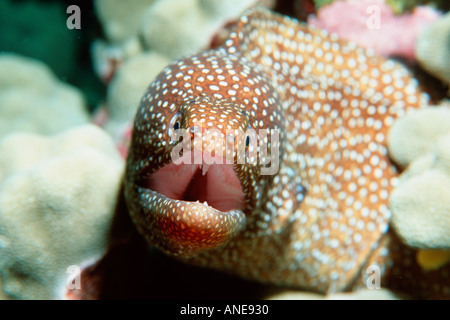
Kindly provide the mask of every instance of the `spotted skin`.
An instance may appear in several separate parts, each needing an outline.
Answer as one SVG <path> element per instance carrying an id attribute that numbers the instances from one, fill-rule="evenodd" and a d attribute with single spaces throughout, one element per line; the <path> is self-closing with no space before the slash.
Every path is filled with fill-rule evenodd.
<path id="1" fill-rule="evenodd" d="M 404 262 L 401 257 L 407 256 L 408 268 L 412 263 L 412 251 L 401 246 L 389 230 L 390 211 L 388 205 L 389 194 L 397 182 L 397 172 L 387 157 L 386 136 L 395 119 L 427 103 L 427 96 L 420 92 L 416 81 L 404 67 L 391 60 L 382 59 L 369 49 L 362 49 L 322 30 L 312 28 L 262 8 L 255 8 L 242 16 L 235 29 L 221 47 L 181 59 L 168 66 L 150 86 L 144 97 L 136 117 L 125 182 L 125 194 L 132 218 L 149 243 L 189 263 L 230 272 L 249 279 L 326 293 L 341 291 L 363 286 L 368 276 L 366 267 L 376 263 L 387 280 L 391 270 Z M 260 175 L 261 166 L 233 165 L 245 195 L 242 211 L 220 212 L 202 204 L 169 199 L 147 188 L 145 182 L 152 173 L 170 163 L 169 123 L 176 113 L 181 113 L 181 127 L 188 129 L 200 121 L 206 128 L 219 128 L 225 140 L 225 129 L 278 129 L 280 133 L 280 167 L 275 175 Z M 436 293 L 450 296 L 448 266 L 436 276 L 442 281 Z M 397 288 L 408 290 L 409 286 L 389 281 Z M 403 273 L 403 279 L 414 276 Z M 401 268 L 396 272 L 409 272 Z M 206 141 L 197 142 L 204 146 Z"/>

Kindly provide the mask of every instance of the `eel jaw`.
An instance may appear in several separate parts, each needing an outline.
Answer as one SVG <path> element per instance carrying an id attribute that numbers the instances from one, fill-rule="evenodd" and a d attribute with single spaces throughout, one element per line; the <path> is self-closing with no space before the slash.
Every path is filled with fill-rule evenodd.
<path id="1" fill-rule="evenodd" d="M 144 186 L 140 186 L 138 192 L 140 196 L 141 208 L 144 208 L 146 218 L 144 222 L 137 221 L 142 232 L 150 243 L 173 255 L 192 256 L 204 251 L 222 246 L 237 234 L 246 224 L 246 217 L 242 210 L 245 200 L 240 181 L 231 164 L 177 164 L 171 163 L 152 173 Z"/>

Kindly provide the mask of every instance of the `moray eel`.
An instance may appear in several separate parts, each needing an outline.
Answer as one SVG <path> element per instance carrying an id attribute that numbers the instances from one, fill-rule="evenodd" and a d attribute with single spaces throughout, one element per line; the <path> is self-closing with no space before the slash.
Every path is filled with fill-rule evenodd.
<path id="1" fill-rule="evenodd" d="M 221 46 L 182 58 L 165 68 L 149 87 L 142 100 L 135 119 L 124 185 L 126 201 L 133 221 L 149 244 L 188 263 L 220 270 L 258 281 L 326 293 L 348 290 L 363 286 L 376 269 L 383 275 L 382 286 L 405 289 L 416 282 L 415 295 L 430 284 L 429 280 L 415 282 L 414 252 L 401 246 L 389 229 L 390 211 L 388 205 L 389 194 L 397 181 L 397 172 L 387 156 L 386 139 L 389 128 L 397 118 L 427 103 L 427 96 L 420 91 L 417 82 L 402 64 L 379 57 L 371 49 L 363 49 L 324 31 L 307 26 L 263 8 L 254 8 L 242 16 Z M 443 284 L 433 290 L 440 293 L 449 293 L 448 269 L 435 275 Z M 255 162 L 252 151 L 268 151 Z M 254 137 L 263 128 L 268 135 Z M 391 276 L 401 272 L 401 277 Z M 266 144 L 254 144 L 263 140 Z M 207 135 L 208 130 L 216 133 Z"/>

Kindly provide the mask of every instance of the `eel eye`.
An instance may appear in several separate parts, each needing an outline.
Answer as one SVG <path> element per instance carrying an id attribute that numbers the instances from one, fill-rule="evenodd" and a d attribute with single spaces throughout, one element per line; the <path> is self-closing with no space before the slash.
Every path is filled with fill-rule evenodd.
<path id="1" fill-rule="evenodd" d="M 170 121 L 168 130 L 168 134 L 171 139 L 176 139 L 177 134 L 176 130 L 180 129 L 181 125 L 181 119 L 182 121 L 181 114 L 179 112 L 175 114 Z M 175 136 L 172 135 L 176 134 L 175 135 Z"/>
<path id="2" fill-rule="evenodd" d="M 249 157 L 250 153 L 250 133 L 246 133 L 245 140 L 245 156 L 248 157 Z"/>
<path id="3" fill-rule="evenodd" d="M 250 127 L 249 127 L 245 134 L 245 156 L 248 157 L 254 158 L 256 150 L 256 148 L 255 144 L 257 140 L 257 137 L 255 131 Z"/>

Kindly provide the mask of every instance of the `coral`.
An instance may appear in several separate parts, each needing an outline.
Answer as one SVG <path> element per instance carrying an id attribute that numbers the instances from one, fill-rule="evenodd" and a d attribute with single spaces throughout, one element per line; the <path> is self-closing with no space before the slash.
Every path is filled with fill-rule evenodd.
<path id="1" fill-rule="evenodd" d="M 92 45 L 92 53 L 95 71 L 108 85 L 106 107 L 107 112 L 100 113 L 108 116 L 104 124 L 105 129 L 112 134 L 121 152 L 125 156 L 129 139 L 128 134 L 130 122 L 133 118 L 143 93 L 154 78 L 171 60 L 185 54 L 194 52 L 209 46 L 215 33 L 225 24 L 238 16 L 244 10 L 257 2 L 257 0 L 238 1 L 200 0 L 131 1 L 128 9 L 128 3 L 125 10 L 121 1 L 107 1 L 97 0 L 96 9 L 110 43 L 98 40 Z"/>
<path id="2" fill-rule="evenodd" d="M 149 6 L 150 7 L 156 0 L 129 0 L 125 1 L 121 0 L 94 0 L 95 9 L 103 28 L 105 34 L 109 40 L 114 43 L 119 43 L 125 41 L 133 36 L 137 35 L 139 29 L 142 21 L 143 15 Z"/>
<path id="3" fill-rule="evenodd" d="M 123 62 L 136 55 L 142 53 L 142 47 L 137 37 L 133 37 L 128 40 L 119 46 L 109 44 L 102 40 L 95 40 L 91 46 L 91 54 L 93 61 L 93 65 L 95 72 L 105 84 L 109 84 L 117 68 L 120 67 Z"/>
<path id="4" fill-rule="evenodd" d="M 442 81 L 450 85 L 450 11 L 440 19 L 425 29 L 423 33 L 419 37 L 415 48 L 417 59 L 421 66 L 430 73 Z"/>
<path id="5" fill-rule="evenodd" d="M 320 294 L 315 293 L 298 291 L 294 290 L 287 290 L 281 292 L 270 295 L 267 297 L 265 297 L 265 299 L 272 300 L 320 300 L 324 299 L 325 296 Z"/>
<path id="6" fill-rule="evenodd" d="M 389 151 L 393 159 L 402 166 L 408 168 L 401 174 L 399 184 L 392 193 L 390 199 L 390 205 L 393 213 L 392 224 L 395 229 L 404 242 L 410 246 L 425 249 L 450 249 L 450 114 L 450 110 L 446 104 L 440 107 L 422 109 L 396 122 L 389 135 L 388 144 Z"/>
<path id="7" fill-rule="evenodd" d="M 57 133 L 69 127 L 87 123 L 89 119 L 84 100 L 79 90 L 58 80 L 47 66 L 35 60 L 12 54 L 1 54 L 0 59 L 0 138 L 13 131 L 22 131 L 49 134 Z"/>
<path id="8" fill-rule="evenodd" d="M 255 0 L 247 0 L 243 1 L 235 0 L 226 1 L 212 0 L 134 0 L 124 4 L 120 1 L 97 0 L 95 4 L 96 10 L 108 39 L 109 43 L 95 41 L 93 47 L 94 68 L 99 76 L 106 81 L 110 79 L 115 70 L 120 63 L 144 51 L 154 51 L 165 56 L 170 60 L 177 58 L 184 54 L 191 53 L 208 47 L 215 33 L 230 20 L 237 18 L 242 11 L 258 2 L 269 5 L 271 1 Z"/>
<path id="9" fill-rule="evenodd" d="M 148 52 L 136 56 L 122 64 L 115 74 L 107 90 L 107 103 L 109 114 L 109 121 L 106 125 L 106 129 L 110 132 L 116 132 L 116 128 L 126 122 L 130 121 L 134 117 L 140 101 L 147 87 L 156 76 L 170 61 L 165 56 L 152 52 Z"/>
<path id="10" fill-rule="evenodd" d="M 157 1 L 146 13 L 144 17 L 144 23 L 141 28 L 141 33 L 145 47 L 166 55 L 172 59 L 178 58 L 184 55 L 194 53 L 197 51 L 208 47 L 212 37 L 225 23 L 237 17 L 243 11 L 255 3 L 255 0 L 232 0 L 227 1 L 211 0 L 168 0 L 164 1 Z"/>
<path id="11" fill-rule="evenodd" d="M 322 7 L 318 12 L 317 17 L 309 17 L 308 23 L 320 28 L 336 33 L 344 39 L 351 40 L 364 47 L 373 49 L 380 54 L 384 56 L 400 56 L 410 60 L 414 60 L 414 46 L 420 32 L 427 26 L 438 19 L 440 15 L 437 11 L 429 7 L 418 7 L 410 14 L 405 14 L 400 16 L 396 16 L 390 7 L 385 4 L 384 0 L 351 0 L 347 1 L 336 1 L 329 5 Z"/>
<path id="12" fill-rule="evenodd" d="M 123 162 L 110 137 L 101 129 L 92 125 L 86 125 L 49 137 L 26 133 L 13 133 L 0 141 L 0 274 L 2 289 L 7 296 L 18 299 L 46 299 L 61 298 L 64 293 L 68 267 L 72 265 L 81 266 L 91 259 L 95 260 L 103 254 L 107 245 L 123 169 Z"/>
<path id="13" fill-rule="evenodd" d="M 391 291 L 387 289 L 364 289 L 350 293 L 343 293 L 333 294 L 326 297 L 326 299 L 331 300 L 398 300 L 401 298 Z"/>
<path id="14" fill-rule="evenodd" d="M 368 289 L 363 289 L 354 292 L 348 293 L 338 293 L 334 294 L 324 295 L 315 294 L 310 292 L 292 291 L 287 290 L 277 294 L 267 297 L 267 299 L 274 300 L 397 300 L 401 298 L 397 297 L 394 293 L 387 289 L 372 290 Z"/>
<path id="15" fill-rule="evenodd" d="M 441 107 L 435 108 L 431 107 L 416 111 L 407 117 L 398 120 L 390 131 L 388 142 L 390 157 L 403 168 L 407 166 L 416 159 L 432 150 L 441 135 L 450 132 L 450 111 L 449 106 L 444 105 Z"/>
<path id="16" fill-rule="evenodd" d="M 107 89 L 107 97 L 106 105 L 100 109 L 94 117 L 94 121 L 106 129 L 112 135 L 121 154 L 125 158 L 128 152 L 128 147 L 131 135 L 132 120 L 135 114 L 142 96 L 149 84 L 156 76 L 171 60 L 162 55 L 149 51 L 137 55 L 121 64 L 117 69 Z"/>

